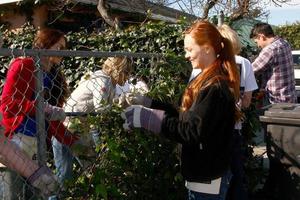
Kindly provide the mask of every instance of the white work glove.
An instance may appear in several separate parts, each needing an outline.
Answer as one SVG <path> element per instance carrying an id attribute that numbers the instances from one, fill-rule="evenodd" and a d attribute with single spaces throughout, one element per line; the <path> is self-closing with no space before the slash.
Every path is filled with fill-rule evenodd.
<path id="1" fill-rule="evenodd" d="M 125 121 L 124 125 L 123 123 L 123 128 L 126 130 L 131 130 L 134 128 L 143 128 L 157 134 L 160 133 L 163 119 L 165 114 L 165 111 L 156 109 L 152 109 L 139 105 L 132 105 L 125 109 L 125 110 L 122 114 L 121 112 L 121 116 Z"/>
<path id="2" fill-rule="evenodd" d="M 47 197 L 54 194 L 58 191 L 59 187 L 58 179 L 57 178 L 51 171 L 48 167 L 44 166 L 42 166 L 33 173 L 27 180 L 28 184 L 29 183 L 36 188 L 40 190 L 40 191 L 43 196 Z"/>
<path id="3" fill-rule="evenodd" d="M 138 93 L 126 93 L 125 96 L 125 101 L 126 101 L 128 105 L 142 105 L 146 107 L 150 107 L 152 102 L 152 99 L 146 96 L 142 95 Z"/>
<path id="4" fill-rule="evenodd" d="M 45 103 L 45 109 L 44 107 L 45 114 L 47 119 L 51 121 L 64 121 L 66 117 L 66 115 L 63 109 L 64 108 L 56 107 L 58 106 L 53 106 L 48 103 Z"/>
<path id="5" fill-rule="evenodd" d="M 120 96 L 113 98 L 112 102 L 115 104 L 116 104 L 124 108 L 128 107 L 129 105 L 127 101 L 126 102 L 126 97 L 123 92 Z"/>

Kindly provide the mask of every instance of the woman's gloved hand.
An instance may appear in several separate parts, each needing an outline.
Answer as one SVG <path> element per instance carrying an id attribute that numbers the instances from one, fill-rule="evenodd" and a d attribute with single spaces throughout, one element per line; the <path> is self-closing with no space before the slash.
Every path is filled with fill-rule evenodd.
<path id="1" fill-rule="evenodd" d="M 49 168 L 45 166 L 43 166 L 39 168 L 27 179 L 28 184 L 29 183 L 36 188 L 40 190 L 41 194 L 46 197 L 50 196 L 57 193 L 58 189 L 59 189 L 59 185 L 57 177 L 53 174 Z"/>
<path id="2" fill-rule="evenodd" d="M 143 106 L 139 105 L 132 105 L 125 109 L 125 110 L 121 115 L 122 118 L 125 119 L 125 124 L 124 122 L 123 126 L 125 130 L 130 130 L 135 127 L 136 128 L 143 128 L 147 130 L 151 131 L 154 133 L 160 133 L 161 129 L 162 119 L 163 121 L 165 111 L 154 109 L 147 108 Z"/>
<path id="3" fill-rule="evenodd" d="M 45 103 L 45 107 L 44 109 L 46 117 L 49 121 L 64 121 L 66 117 L 66 115 L 63 109 L 64 108 L 56 107 L 58 106 L 53 106 L 48 103 Z"/>

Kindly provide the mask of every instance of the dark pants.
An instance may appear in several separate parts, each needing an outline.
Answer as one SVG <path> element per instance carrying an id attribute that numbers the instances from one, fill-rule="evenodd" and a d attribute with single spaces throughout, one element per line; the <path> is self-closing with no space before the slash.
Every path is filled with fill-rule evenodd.
<path id="1" fill-rule="evenodd" d="M 243 139 L 241 134 L 240 134 L 239 130 L 235 130 L 234 133 L 233 144 L 234 146 L 233 151 L 233 155 L 231 165 L 232 177 L 229 188 L 226 198 L 226 200 L 248 200 L 248 196 L 246 184 L 246 177 L 244 169 L 244 165 L 245 157 L 242 150 L 242 143 Z"/>

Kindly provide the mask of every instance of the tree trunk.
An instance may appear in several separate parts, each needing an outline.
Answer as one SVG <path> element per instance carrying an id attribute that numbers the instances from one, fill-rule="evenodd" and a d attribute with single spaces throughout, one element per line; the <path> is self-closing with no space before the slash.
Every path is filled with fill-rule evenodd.
<path id="1" fill-rule="evenodd" d="M 204 5 L 203 10 L 202 19 L 207 19 L 208 17 L 208 16 L 210 9 L 214 7 L 218 2 L 218 0 L 207 0 L 207 3 Z"/>
<path id="2" fill-rule="evenodd" d="M 107 4 L 106 5 L 106 0 L 99 0 L 98 3 L 97 8 L 100 14 L 106 23 L 110 25 L 112 27 L 118 30 L 121 29 L 122 25 L 118 19 L 117 17 L 112 17 L 109 12 L 109 8 Z"/>

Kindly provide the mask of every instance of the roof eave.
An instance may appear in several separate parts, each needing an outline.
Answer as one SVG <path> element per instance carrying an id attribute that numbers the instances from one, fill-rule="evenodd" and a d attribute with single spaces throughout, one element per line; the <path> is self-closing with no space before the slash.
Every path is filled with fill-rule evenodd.
<path id="1" fill-rule="evenodd" d="M 5 4 L 15 3 L 23 1 L 24 0 L 1 0 L 0 3 L 0 5 Z"/>

